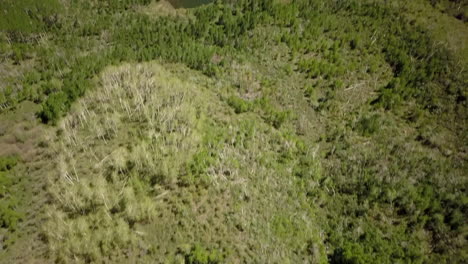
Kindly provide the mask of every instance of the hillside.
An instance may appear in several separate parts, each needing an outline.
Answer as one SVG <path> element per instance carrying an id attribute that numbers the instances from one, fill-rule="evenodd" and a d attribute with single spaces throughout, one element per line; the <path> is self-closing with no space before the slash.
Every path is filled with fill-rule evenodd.
<path id="1" fill-rule="evenodd" d="M 351 0 L 347 1 L 307 0 L 170 1 L 140 0 L 3 0 L 0 4 L 0 136 L 0 263 L 349 263 L 465 263 L 468 258 L 468 152 L 467 98 L 468 87 L 468 5 L 462 1 Z"/>

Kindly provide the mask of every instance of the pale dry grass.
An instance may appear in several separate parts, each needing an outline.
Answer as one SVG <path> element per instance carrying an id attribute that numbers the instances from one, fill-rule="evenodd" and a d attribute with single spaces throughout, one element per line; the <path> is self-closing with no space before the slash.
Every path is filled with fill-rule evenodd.
<path id="1" fill-rule="evenodd" d="M 132 248 L 136 237 L 136 231 L 132 229 L 133 223 L 149 221 L 157 215 L 150 184 L 174 184 L 179 174 L 178 169 L 183 167 L 187 160 L 196 150 L 198 142 L 197 127 L 201 117 L 202 106 L 198 98 L 197 89 L 175 77 L 161 66 L 156 64 L 126 65 L 108 68 L 101 76 L 98 89 L 78 101 L 68 116 L 63 119 L 59 126 L 61 131 L 58 142 L 54 145 L 57 155 L 57 176 L 52 181 L 50 191 L 57 203 L 49 211 L 49 225 L 58 227 L 47 230 L 47 235 L 51 245 L 51 254 L 59 259 L 74 256 L 78 259 L 98 259 L 101 253 L 106 256 L 110 256 L 103 246 L 119 249 Z"/>
<path id="2" fill-rule="evenodd" d="M 182 19 L 187 16 L 187 10 L 185 9 L 175 9 L 168 1 L 164 0 L 160 0 L 158 1 L 154 1 L 148 5 L 146 6 L 138 6 L 137 11 L 147 15 L 151 17 L 170 16 L 177 17 Z"/>

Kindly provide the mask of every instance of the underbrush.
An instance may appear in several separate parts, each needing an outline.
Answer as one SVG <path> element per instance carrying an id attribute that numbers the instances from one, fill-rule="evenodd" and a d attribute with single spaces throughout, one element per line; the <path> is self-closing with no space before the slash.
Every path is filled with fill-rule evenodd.
<path id="1" fill-rule="evenodd" d="M 18 222 L 22 219 L 22 215 L 17 211 L 17 207 L 19 202 L 19 197 L 14 193 L 13 186 L 17 184 L 17 180 L 18 180 L 12 172 L 13 168 L 16 166 L 18 158 L 13 156 L 0 157 L 0 199 L 0 227 L 12 230 L 15 230 Z"/>
<path id="2" fill-rule="evenodd" d="M 19 224 L 24 218 L 24 213 L 21 209 L 24 202 L 24 196 L 23 191 L 21 188 L 21 179 L 15 169 L 15 167 L 19 161 L 19 157 L 15 156 L 1 156 L 0 159 L 0 233 L 2 237 L 0 241 L 2 245 L 2 251 L 7 249 L 15 242 L 15 238 L 14 234 L 17 229 Z"/>

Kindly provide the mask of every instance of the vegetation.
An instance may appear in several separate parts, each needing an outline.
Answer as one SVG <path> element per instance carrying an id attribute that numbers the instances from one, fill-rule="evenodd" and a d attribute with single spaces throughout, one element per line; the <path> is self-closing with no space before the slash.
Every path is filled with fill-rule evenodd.
<path id="1" fill-rule="evenodd" d="M 15 156 L 0 156 L 0 233 L 2 236 L 1 241 L 3 249 L 8 249 L 15 241 L 16 237 L 12 235 L 17 229 L 19 224 L 24 218 L 24 214 L 20 208 L 24 202 L 24 196 L 22 193 L 20 178 L 16 174 L 14 168 L 17 164 L 19 158 Z"/>
<path id="2" fill-rule="evenodd" d="M 34 144 L 54 168 L 47 172 L 38 170 L 47 186 L 47 199 L 40 205 L 46 220 L 37 224 L 41 228 L 38 238 L 47 251 L 33 253 L 49 262 L 68 263 L 120 262 L 203 263 L 461 263 L 466 259 L 468 206 L 467 191 L 467 95 L 466 48 L 440 37 L 434 27 L 437 22 L 417 19 L 430 11 L 447 24 L 436 25 L 463 34 L 468 33 L 462 3 L 455 1 L 394 1 L 256 0 L 217 1 L 181 12 L 154 7 L 163 3 L 148 0 L 102 1 L 11 1 L 7 0 L 2 10 L 6 15 L 0 18 L 0 102 L 1 120 L 9 115 L 19 115 L 21 102 L 29 101 L 40 106 L 35 118 L 47 125 L 44 140 Z M 11 233 L 23 226 L 18 204 L 22 203 L 11 190 L 22 177 L 12 173 L 17 163 L 32 170 L 39 164 L 10 156 L 0 160 L 0 225 Z M 0 144 L 11 141 L 14 131 L 0 127 Z M 7 261 L 15 259 L 7 249 L 1 256 Z M 20 148 L 17 156 L 26 156 Z"/>
<path id="3" fill-rule="evenodd" d="M 21 214 L 16 211 L 16 208 L 18 203 L 18 199 L 12 191 L 12 187 L 14 184 L 14 179 L 12 175 L 8 172 L 13 169 L 17 162 L 16 157 L 8 156 L 0 158 L 0 182 L 1 186 L 0 195 L 2 199 L 0 205 L 0 227 L 10 229 L 15 229 L 18 221 L 21 219 Z"/>

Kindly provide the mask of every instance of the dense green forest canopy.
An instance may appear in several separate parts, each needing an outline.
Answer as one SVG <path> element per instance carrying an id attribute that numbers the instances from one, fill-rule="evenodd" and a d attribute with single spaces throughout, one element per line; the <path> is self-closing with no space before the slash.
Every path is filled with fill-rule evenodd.
<path id="1" fill-rule="evenodd" d="M 468 258 L 467 134 L 468 50 L 467 4 L 462 1 L 338 0 L 262 0 L 214 1 L 191 9 L 174 9 L 167 1 L 137 0 L 1 0 L 0 7 L 0 207 L 1 242 L 0 262 L 29 262 L 38 258 L 45 262 L 202 263 L 461 263 Z"/>

